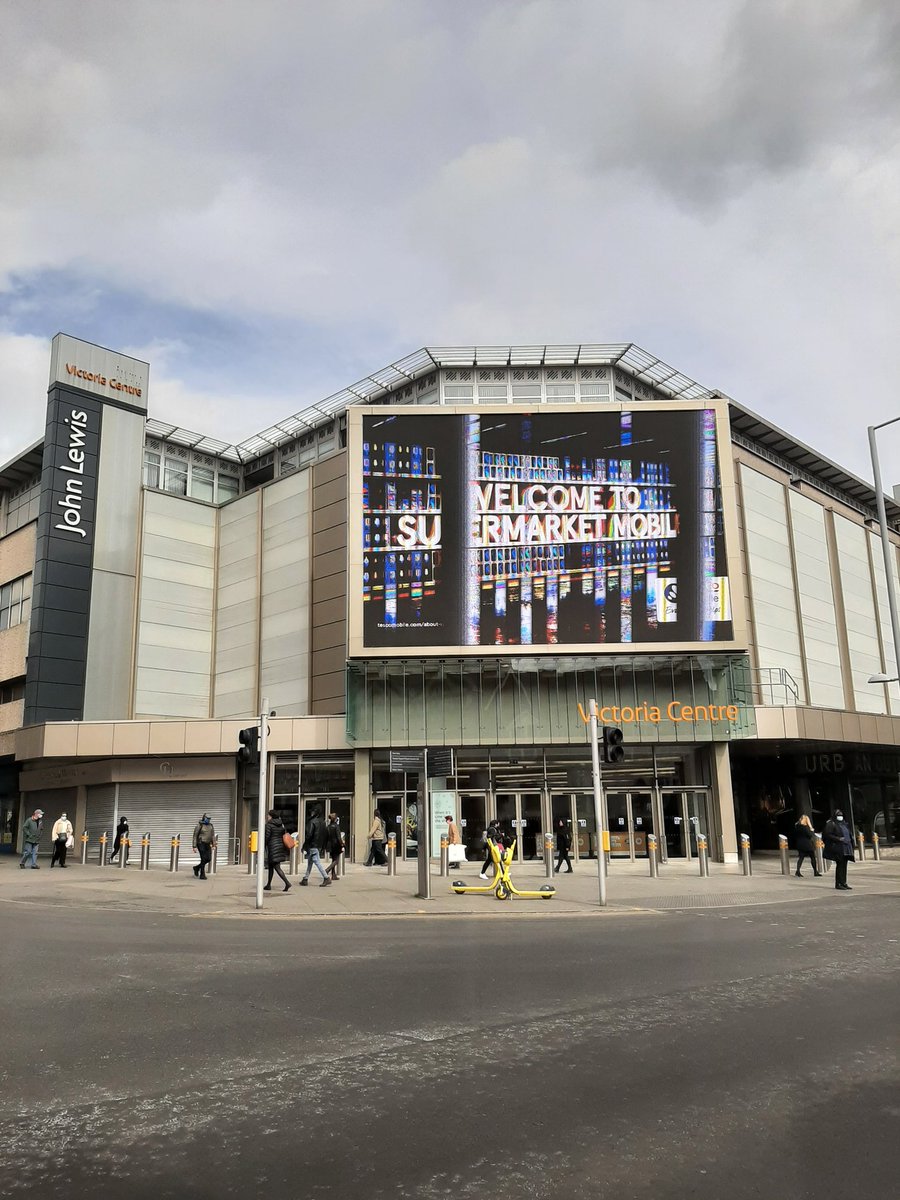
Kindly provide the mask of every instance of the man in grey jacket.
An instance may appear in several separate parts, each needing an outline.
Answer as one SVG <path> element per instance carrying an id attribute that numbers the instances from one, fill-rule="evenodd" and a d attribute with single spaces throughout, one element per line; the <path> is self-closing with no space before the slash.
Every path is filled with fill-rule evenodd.
<path id="1" fill-rule="evenodd" d="M 26 820 L 23 827 L 23 853 L 20 863 L 20 868 L 25 869 L 28 864 L 27 861 L 30 857 L 32 869 L 40 869 L 36 861 L 43 823 L 43 810 L 36 809 L 31 817 Z"/>

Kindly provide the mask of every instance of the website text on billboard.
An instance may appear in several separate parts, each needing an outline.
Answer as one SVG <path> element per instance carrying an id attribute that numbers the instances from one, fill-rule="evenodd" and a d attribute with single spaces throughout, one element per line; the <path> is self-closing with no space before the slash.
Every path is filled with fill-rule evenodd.
<path id="1" fill-rule="evenodd" d="M 364 415 L 362 419 L 364 647 L 535 646 L 729 641 L 733 636 L 717 456 L 715 410 L 649 409 L 628 411 Z"/>

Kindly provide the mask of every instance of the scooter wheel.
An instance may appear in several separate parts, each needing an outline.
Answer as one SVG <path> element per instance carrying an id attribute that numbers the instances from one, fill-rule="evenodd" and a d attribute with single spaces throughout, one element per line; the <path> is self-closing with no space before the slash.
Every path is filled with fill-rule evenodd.
<path id="1" fill-rule="evenodd" d="M 540 889 L 543 899 L 551 899 L 555 894 L 556 889 L 550 885 L 542 885 Z"/>
<path id="2" fill-rule="evenodd" d="M 462 893 L 467 885 L 463 879 L 452 880 L 451 889 L 455 892 Z"/>
<path id="3" fill-rule="evenodd" d="M 502 883 L 498 885 L 496 892 L 496 898 L 499 900 L 507 900 L 510 898 L 511 894 L 510 890 Z"/>

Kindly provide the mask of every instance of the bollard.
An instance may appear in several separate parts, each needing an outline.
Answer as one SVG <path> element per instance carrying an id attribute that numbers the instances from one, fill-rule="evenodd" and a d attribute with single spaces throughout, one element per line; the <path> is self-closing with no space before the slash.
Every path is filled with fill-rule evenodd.
<path id="1" fill-rule="evenodd" d="M 699 833 L 697 836 L 697 843 L 699 866 L 700 876 L 706 878 L 709 876 L 708 852 L 708 841 L 705 834 Z"/>
<path id="2" fill-rule="evenodd" d="M 449 844 L 446 836 L 442 836 L 440 840 L 440 876 L 445 877 L 449 874 Z"/>
<path id="3" fill-rule="evenodd" d="M 830 860 L 826 861 L 823 854 L 824 846 L 824 840 L 819 834 L 815 834 L 815 856 L 816 870 L 823 875 L 830 866 Z"/>
<path id="4" fill-rule="evenodd" d="M 118 864 L 119 868 L 125 869 L 127 861 L 128 849 L 131 843 L 129 838 L 125 835 L 121 840 Z"/>
<path id="5" fill-rule="evenodd" d="M 657 837 L 653 834 L 648 834 L 648 858 L 650 874 L 651 878 L 658 878 L 658 848 Z"/>
<path id="6" fill-rule="evenodd" d="M 346 839 L 343 833 L 341 833 L 342 851 L 339 861 L 339 876 L 344 877 L 346 873 L 347 845 Z"/>
<path id="7" fill-rule="evenodd" d="M 105 830 L 101 835 L 99 841 L 99 849 L 98 864 L 100 867 L 107 865 L 107 846 L 108 836 Z"/>
<path id="8" fill-rule="evenodd" d="M 396 854 L 397 845 L 395 832 L 388 835 L 387 857 L 388 875 L 393 876 L 397 875 Z M 444 855 L 442 849 L 442 866 L 444 861 Z M 441 872 L 446 875 L 446 870 Z M 444 838 L 441 842 L 445 842 Z"/>
<path id="9" fill-rule="evenodd" d="M 217 871 L 218 843 L 214 842 L 212 849 L 210 867 L 210 874 L 215 874 Z"/>
<path id="10" fill-rule="evenodd" d="M 87 863 L 89 836 L 88 835 L 87 830 L 84 830 L 81 836 L 81 865 L 86 865 Z"/>
<path id="11" fill-rule="evenodd" d="M 169 871 L 173 873 L 177 872 L 178 868 L 180 852 L 180 835 L 177 834 L 172 837 L 171 841 L 170 862 Z"/>
<path id="12" fill-rule="evenodd" d="M 877 833 L 873 831 L 872 840 L 873 859 L 876 863 L 881 861 L 879 837 Z"/>
<path id="13" fill-rule="evenodd" d="M 857 843 L 859 854 L 859 861 L 861 862 L 865 861 L 865 840 L 864 833 L 860 830 L 857 834 Z"/>
<path id="14" fill-rule="evenodd" d="M 750 856 L 750 840 L 749 835 L 742 833 L 740 836 L 740 844 L 742 864 L 742 871 L 744 876 L 752 876 L 752 866 Z"/>
<path id="15" fill-rule="evenodd" d="M 141 849 L 140 870 L 145 871 L 149 869 L 150 832 L 146 832 L 141 839 L 140 843 Z"/>
<path id="16" fill-rule="evenodd" d="M 295 839 L 295 843 L 290 852 L 289 867 L 289 874 L 295 875 L 299 874 L 301 861 L 300 856 L 302 852 L 300 847 L 299 839 Z"/>
<path id="17" fill-rule="evenodd" d="M 249 835 L 248 846 L 247 873 L 251 875 L 255 873 L 258 841 L 257 830 L 252 830 Z"/>
<path id="18" fill-rule="evenodd" d="M 548 878 L 552 877 L 553 873 L 553 834 L 544 834 L 544 849 L 545 873 Z"/>
<path id="19" fill-rule="evenodd" d="M 791 874 L 791 869 L 789 855 L 788 840 L 787 835 L 779 834 L 779 850 L 782 874 L 788 876 Z"/>

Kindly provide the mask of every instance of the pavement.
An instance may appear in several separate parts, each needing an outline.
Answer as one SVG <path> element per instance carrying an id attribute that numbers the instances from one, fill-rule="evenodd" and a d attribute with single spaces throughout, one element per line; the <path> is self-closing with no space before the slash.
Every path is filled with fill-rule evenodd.
<path id="1" fill-rule="evenodd" d="M 739 865 L 710 864 L 710 877 L 701 879 L 697 862 L 660 864 L 659 879 L 650 878 L 647 861 L 631 863 L 613 860 L 608 875 L 608 906 L 601 910 L 596 862 L 580 862 L 573 873 L 547 878 L 542 861 L 512 867 L 512 882 L 521 889 L 538 890 L 549 883 L 557 889 L 551 900 L 518 898 L 500 903 L 494 895 L 457 895 L 450 885 L 458 877 L 475 886 L 486 886 L 478 876 L 479 864 L 470 863 L 443 879 L 433 867 L 431 900 L 417 898 L 417 863 L 398 862 L 396 876 L 388 876 L 386 869 L 349 864 L 344 878 L 324 889 L 315 871 L 308 887 L 298 887 L 298 876 L 292 877 L 293 889 L 285 894 L 276 876 L 272 891 L 265 894 L 262 914 L 256 910 L 255 878 L 244 867 L 224 866 L 204 883 L 193 876 L 191 856 L 184 859 L 177 874 L 157 865 L 142 873 L 135 860 L 126 868 L 83 865 L 71 856 L 64 872 L 41 860 L 41 871 L 20 870 L 13 855 L 0 860 L 0 903 L 115 909 L 162 913 L 198 918 L 245 917 L 283 919 L 341 917 L 406 917 L 421 916 L 546 917 L 637 914 L 689 909 L 728 908 L 789 903 L 830 897 L 837 905 L 851 902 L 854 895 L 900 895 L 900 856 L 850 865 L 848 877 L 853 893 L 836 893 L 831 871 L 816 879 L 807 869 L 802 879 L 781 874 L 779 857 L 760 856 L 753 861 L 753 874 L 745 878 Z"/>

